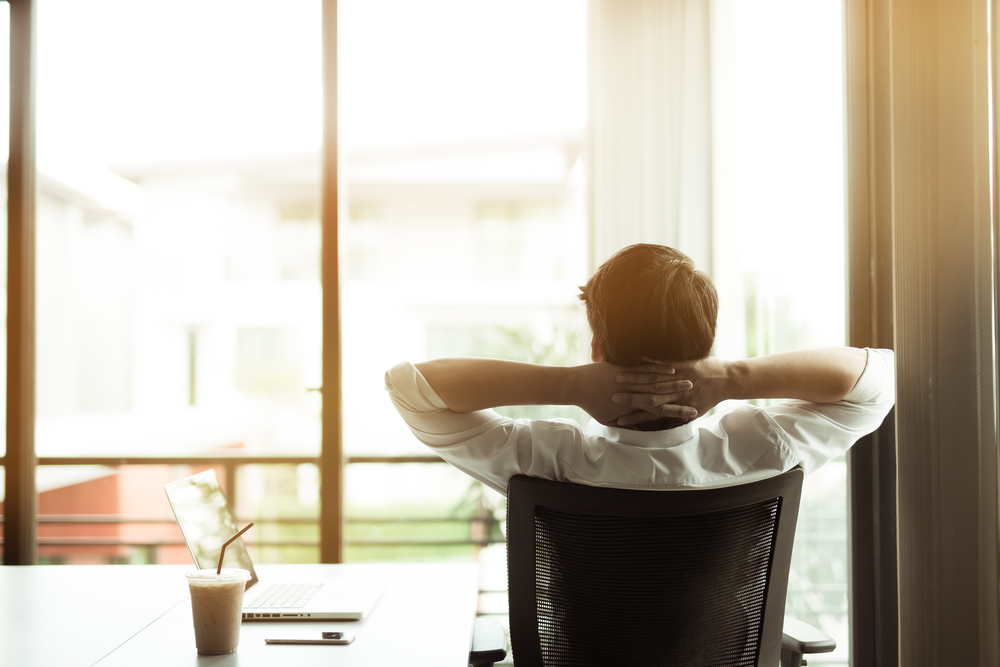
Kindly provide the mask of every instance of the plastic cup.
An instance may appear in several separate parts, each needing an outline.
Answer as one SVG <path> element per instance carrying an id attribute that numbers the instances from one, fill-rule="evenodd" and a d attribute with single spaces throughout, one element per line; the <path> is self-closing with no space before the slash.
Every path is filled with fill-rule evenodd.
<path id="1" fill-rule="evenodd" d="M 231 654 L 237 651 L 242 615 L 243 598 L 246 582 L 251 576 L 248 570 L 242 569 L 224 568 L 220 574 L 216 574 L 216 569 L 208 569 L 185 573 L 190 589 L 197 653 L 205 655 Z"/>

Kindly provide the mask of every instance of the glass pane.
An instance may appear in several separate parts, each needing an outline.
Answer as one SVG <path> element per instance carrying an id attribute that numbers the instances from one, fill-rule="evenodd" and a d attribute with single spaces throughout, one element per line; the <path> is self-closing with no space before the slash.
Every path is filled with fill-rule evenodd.
<path id="1" fill-rule="evenodd" d="M 466 561 L 478 556 L 481 549 L 490 545 L 503 545 L 505 541 L 502 525 L 505 515 L 503 498 L 448 464 L 376 464 L 353 464 L 347 468 L 347 513 L 346 552 L 348 561 L 365 562 L 410 562 L 451 560 Z"/>
<path id="2" fill-rule="evenodd" d="M 737 126 L 736 146 L 739 258 L 745 295 L 732 295 L 731 302 L 744 304 L 746 333 L 745 356 L 845 344 L 845 265 L 842 5 L 839 0 L 799 4 L 788 0 L 757 0 L 752 3 L 735 3 Z M 805 480 L 788 590 L 787 615 L 817 626 L 838 641 L 837 651 L 808 657 L 810 664 L 849 664 L 846 464 L 841 456 Z"/>
<path id="3" fill-rule="evenodd" d="M 78 3 L 67 0 L 39 0 L 38 132 L 39 184 L 37 262 L 37 449 L 40 456 L 189 456 L 209 453 L 317 455 L 319 440 L 320 382 L 321 330 L 319 266 L 319 148 L 321 140 L 321 0 L 303 0 L 281 6 L 256 0 L 186 0 L 172 4 L 112 0 Z M 253 495 L 269 488 L 269 507 L 296 512 L 300 477 L 276 466 L 240 472 L 254 482 L 241 486 L 241 502 L 264 503 Z M 117 513 L 128 515 L 145 504 L 144 487 L 120 482 L 136 472 L 114 469 L 119 484 Z M 38 505 L 53 514 L 81 513 L 80 508 L 48 502 L 62 487 L 42 489 Z M 150 483 L 160 512 L 168 510 L 159 480 Z M 41 469 L 39 480 L 54 472 Z"/>
<path id="4" fill-rule="evenodd" d="M 239 497 L 236 506 L 237 524 L 241 527 L 252 520 L 255 526 L 244 537 L 255 563 L 314 563 L 319 561 L 319 502 L 320 480 L 318 467 L 312 463 L 291 465 L 247 465 L 238 470 Z"/>
<path id="5" fill-rule="evenodd" d="M 554 2 L 470 3 L 448 0 L 413 3 L 402 0 L 345 0 L 340 3 L 342 130 L 346 187 L 342 253 L 345 449 L 351 455 L 429 455 L 398 418 L 388 418 L 382 374 L 396 362 L 442 356 L 486 356 L 559 364 L 582 363 L 589 359 L 589 337 L 576 286 L 586 279 L 584 195 L 582 149 L 586 109 L 586 4 L 570 0 Z M 440 464 L 349 464 L 346 474 L 347 560 L 481 560 L 485 586 L 506 589 L 502 498 L 456 470 Z M 566 416 L 585 419 L 576 409 L 502 409 L 513 416 Z"/>
<path id="6" fill-rule="evenodd" d="M 589 341 L 576 287 L 586 278 L 584 196 L 581 151 L 586 111 L 585 2 L 464 3 L 448 0 L 414 3 L 403 0 L 347 0 L 341 3 L 342 136 L 347 147 L 343 315 L 345 450 L 355 454 L 426 453 L 399 419 L 384 419 L 387 402 L 381 377 L 387 368 L 405 359 L 470 355 L 559 363 L 586 362 Z M 561 414 L 583 418 L 578 411 L 564 410 Z"/>
<path id="7" fill-rule="evenodd" d="M 174 480 L 170 466 L 129 466 L 79 465 L 75 466 L 39 466 L 36 470 L 36 483 L 38 491 L 38 560 L 39 564 L 174 563 L 190 563 L 191 559 L 163 493 L 163 484 Z"/>
<path id="8" fill-rule="evenodd" d="M 42 564 L 118 563 L 141 564 L 189 564 L 192 560 L 163 491 L 163 485 L 214 467 L 235 521 L 241 527 L 251 521 L 256 525 L 243 538 L 255 563 L 318 562 L 318 471 L 316 465 L 220 465 L 104 465 L 40 466 L 35 477 L 39 492 L 38 558 Z"/>

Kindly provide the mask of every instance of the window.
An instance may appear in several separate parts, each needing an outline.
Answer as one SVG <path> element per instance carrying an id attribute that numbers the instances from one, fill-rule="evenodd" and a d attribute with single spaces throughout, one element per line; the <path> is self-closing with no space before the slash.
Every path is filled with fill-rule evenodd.
<path id="1" fill-rule="evenodd" d="M 277 12 L 267 3 L 224 0 L 164 4 L 103 0 L 84 5 L 64 0 L 38 0 L 37 136 L 40 192 L 37 211 L 37 418 L 39 557 L 46 562 L 189 562 L 162 491 L 162 484 L 215 464 L 239 519 L 258 523 L 249 538 L 259 560 L 317 560 L 317 461 L 319 440 L 321 329 L 320 297 L 319 152 L 321 137 L 321 1 L 294 2 Z M 49 457 L 76 458 L 118 456 L 130 464 L 47 466 Z M 173 464 L 145 465 L 143 458 L 174 457 Z M 185 457 L 216 457 L 217 462 L 185 462 Z M 104 523 L 80 523 L 81 515 L 107 519 Z"/>
<path id="2" fill-rule="evenodd" d="M 83 8 L 63 0 L 40 0 L 39 135 L 43 179 L 38 238 L 38 453 L 43 457 L 125 452 L 137 458 L 164 450 L 217 455 L 229 461 L 222 476 L 240 517 L 261 521 L 256 543 L 261 560 L 314 560 L 319 484 L 321 318 L 319 181 L 320 53 L 319 2 L 297 3 L 276 16 L 263 5 L 212 2 L 203 23 L 190 26 L 179 9 L 105 1 Z M 488 565 L 484 588 L 502 588 L 502 501 L 465 477 L 428 459 L 400 422 L 389 417 L 380 376 L 395 361 L 449 354 L 475 354 L 553 363 L 585 362 L 589 336 L 576 293 L 595 261 L 588 222 L 587 7 L 576 1 L 493 6 L 459 2 L 340 2 L 342 139 L 345 186 L 342 210 L 344 448 L 351 462 L 346 473 L 348 560 L 478 558 Z M 716 178 L 719 234 L 696 248 L 682 230 L 675 244 L 694 255 L 710 257 L 726 310 L 719 354 L 742 356 L 843 341 L 843 213 L 839 3 L 804 8 L 764 1 L 732 7 L 729 58 L 719 54 L 712 84 L 736 104 L 716 119 L 712 168 L 737 178 Z M 39 466 L 40 507 L 55 515 L 86 495 L 90 515 L 142 510 L 143 526 L 112 527 L 127 542 L 102 551 L 75 544 L 56 526 L 45 526 L 43 556 L 53 562 L 170 560 L 184 555 L 175 543 L 154 554 L 143 542 L 170 532 L 169 514 L 144 492 L 198 467 L 181 463 L 154 469 L 136 466 Z M 843 524 L 843 466 L 836 462 L 811 483 L 804 507 L 790 606 L 842 638 L 846 630 L 846 557 Z M 511 415 L 585 417 L 577 412 L 516 408 Z M 182 58 L 163 44 L 186 43 Z M 808 31 L 781 29 L 785 24 L 813 26 Z"/>
<path id="3" fill-rule="evenodd" d="M 346 0 L 341 3 L 341 100 L 345 187 L 343 319 L 344 446 L 349 458 L 418 457 L 437 459 L 418 443 L 394 413 L 382 387 L 384 371 L 399 361 L 468 354 L 560 363 L 581 363 L 590 357 L 585 323 L 575 290 L 586 276 L 582 140 L 586 109 L 585 2 L 485 3 Z M 501 498 L 456 470 L 439 463 L 363 463 L 346 467 L 347 560 L 479 559 L 484 565 L 483 589 L 501 592 L 483 603 L 483 611 L 504 611 L 506 582 Z"/>
<path id="4" fill-rule="evenodd" d="M 841 1 L 802 4 L 763 0 L 752 3 L 735 3 L 736 180 L 738 259 L 744 294 L 720 295 L 745 307 L 745 356 L 798 349 L 842 345 L 846 343 L 843 91 L 843 34 Z M 805 479 L 791 568 L 786 615 L 816 625 L 838 640 L 836 652 L 808 657 L 811 664 L 849 664 L 846 461 L 841 456 Z"/>

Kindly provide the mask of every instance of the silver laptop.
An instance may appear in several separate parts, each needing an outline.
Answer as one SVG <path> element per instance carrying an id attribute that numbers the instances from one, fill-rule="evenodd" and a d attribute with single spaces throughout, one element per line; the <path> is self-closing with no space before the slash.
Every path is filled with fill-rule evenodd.
<path id="1" fill-rule="evenodd" d="M 381 596 L 383 590 L 369 586 L 360 586 L 337 580 L 260 583 L 241 537 L 226 547 L 223 567 L 247 569 L 251 575 L 244 597 L 243 621 L 359 620 L 367 616 Z M 194 562 L 199 569 L 217 568 L 222 545 L 238 531 L 214 471 L 209 470 L 166 485 L 165 491 Z"/>

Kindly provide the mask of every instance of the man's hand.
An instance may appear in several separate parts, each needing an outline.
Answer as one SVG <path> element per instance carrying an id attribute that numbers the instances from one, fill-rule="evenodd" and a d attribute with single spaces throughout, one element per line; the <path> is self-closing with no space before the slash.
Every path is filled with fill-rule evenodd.
<path id="1" fill-rule="evenodd" d="M 619 390 L 614 399 L 621 401 L 621 405 L 638 410 L 620 419 L 617 425 L 632 426 L 663 418 L 680 416 L 679 411 L 686 408 L 690 411 L 682 416 L 690 418 L 704 414 L 724 399 L 723 389 L 727 374 L 727 362 L 710 356 L 706 359 L 668 364 L 647 360 L 647 364 L 626 369 L 618 376 Z M 690 388 L 679 393 L 666 393 L 668 384 L 687 380 Z"/>
<path id="2" fill-rule="evenodd" d="M 666 364 L 647 359 L 644 365 L 625 369 L 619 376 L 619 388 L 614 400 L 621 400 L 621 404 L 639 410 L 619 420 L 619 426 L 633 426 L 665 417 L 677 417 L 679 410 L 685 407 L 693 410 L 682 415 L 690 419 L 706 413 L 724 400 L 723 389 L 727 374 L 727 362 L 713 357 L 702 359 Z M 676 382 L 680 380 L 688 380 L 690 388 L 677 394 L 664 392 L 666 382 Z"/>
<path id="3" fill-rule="evenodd" d="M 663 364 L 645 365 L 640 367 L 624 368 L 604 362 L 600 362 L 574 367 L 573 403 L 584 410 L 600 423 L 611 426 L 628 426 L 643 423 L 664 417 L 683 419 L 692 419 L 697 413 L 690 408 L 675 403 L 692 390 L 692 382 L 686 377 L 675 377 L 673 367 Z M 655 375 L 655 380 L 637 382 L 627 387 L 637 394 L 622 394 L 621 379 L 637 375 L 647 378 Z M 648 405 L 656 412 L 655 416 L 650 412 L 642 405 Z M 641 397 L 638 403 L 633 403 L 631 399 L 637 396 Z M 655 365 L 655 372 L 645 371 Z"/>

